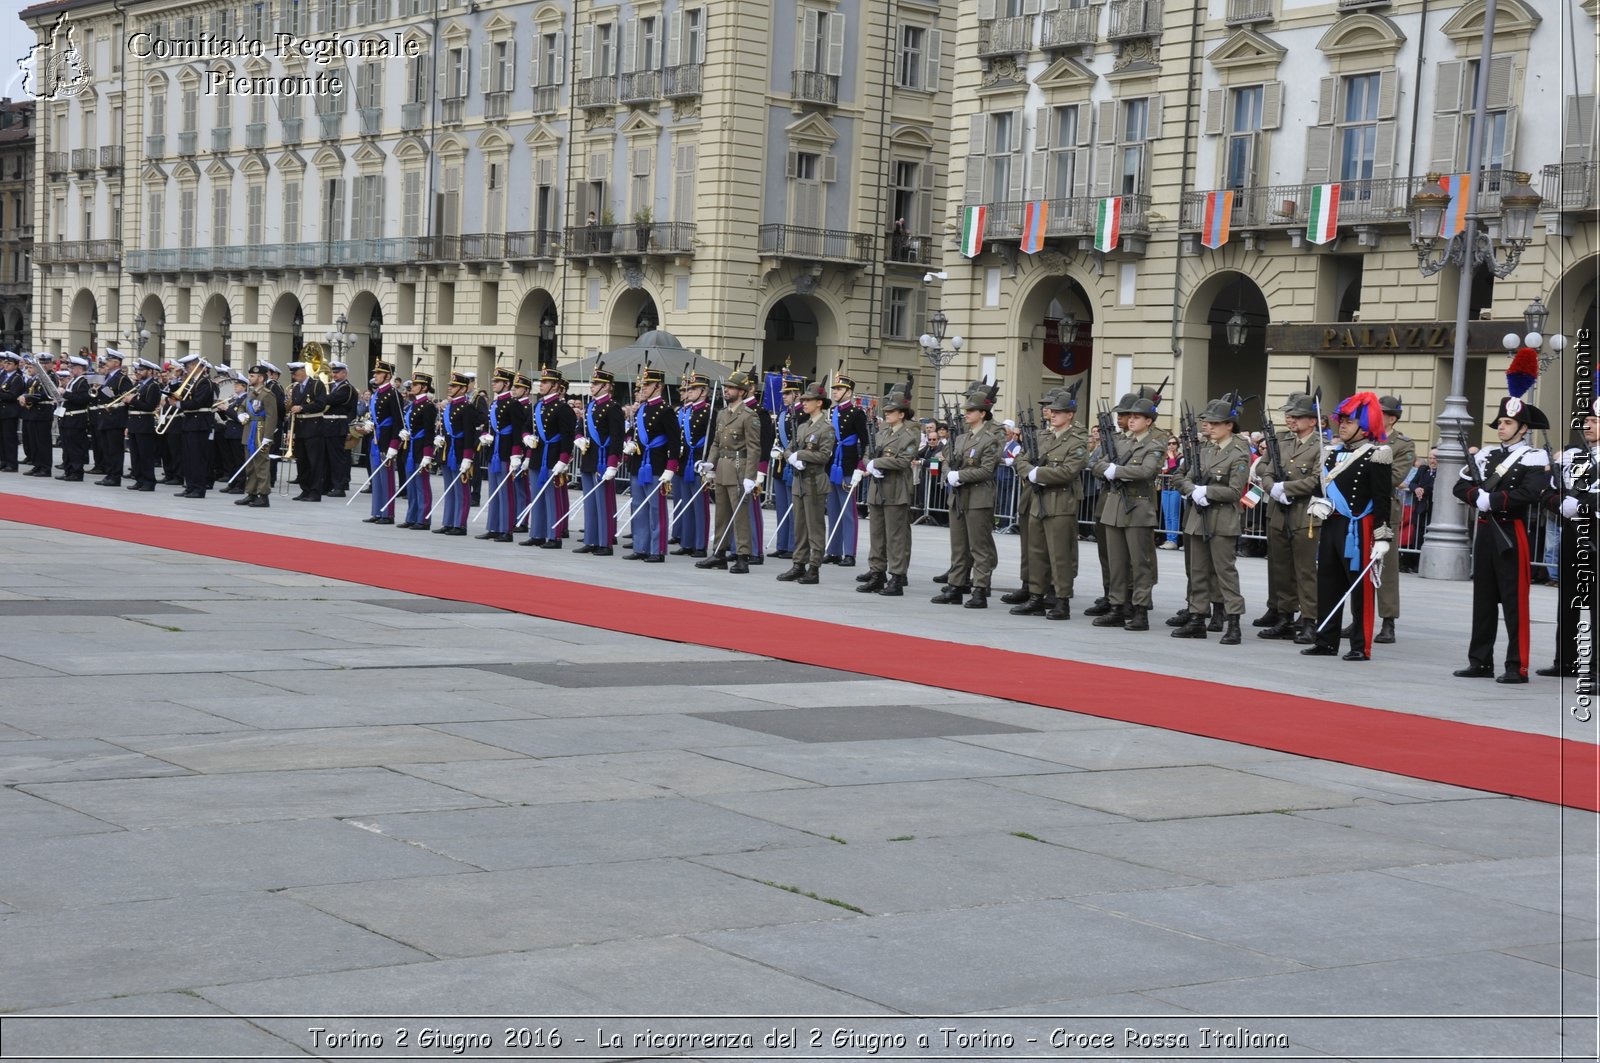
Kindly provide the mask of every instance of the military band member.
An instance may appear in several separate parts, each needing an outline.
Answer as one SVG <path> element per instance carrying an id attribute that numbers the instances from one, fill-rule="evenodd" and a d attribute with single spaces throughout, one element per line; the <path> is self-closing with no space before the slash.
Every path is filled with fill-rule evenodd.
<path id="1" fill-rule="evenodd" d="M 1294 392 L 1282 408 L 1286 427 L 1276 434 L 1283 467 L 1282 479 L 1269 459 L 1259 465 L 1261 484 L 1270 496 L 1267 529 L 1269 577 L 1269 608 L 1255 623 L 1259 639 L 1290 640 L 1305 646 L 1315 642 L 1312 632 L 1320 618 L 1316 616 L 1317 580 L 1317 527 L 1306 514 L 1310 500 L 1321 493 L 1320 476 L 1323 443 L 1313 399 L 1309 394 Z"/>
<path id="2" fill-rule="evenodd" d="M 88 411 L 93 399 L 93 388 L 86 375 L 89 363 L 83 356 L 72 356 L 68 358 L 69 378 L 61 390 L 61 400 L 56 412 L 59 425 L 64 472 L 57 479 L 74 482 L 82 481 L 85 468 L 89 459 L 89 436 Z"/>
<path id="3" fill-rule="evenodd" d="M 705 558 L 709 537 L 711 485 L 707 482 L 703 491 L 699 468 L 706 459 L 710 445 L 712 411 L 707 398 L 711 381 L 704 374 L 693 373 L 685 376 L 680 386 L 680 404 L 677 415 L 685 450 L 680 458 L 681 474 L 679 501 L 675 504 L 672 524 L 674 535 L 680 545 L 672 554 Z"/>
<path id="4" fill-rule="evenodd" d="M 789 446 L 785 449 L 784 460 L 795 473 L 792 485 L 796 542 L 791 567 L 776 578 L 781 581 L 812 585 L 820 583 L 820 566 L 824 557 L 827 504 L 835 445 L 835 434 L 826 410 L 832 402 L 822 383 L 818 382 L 801 393 L 802 418 L 797 421 Z"/>
<path id="5" fill-rule="evenodd" d="M 1178 490 L 1191 501 L 1184 528 L 1190 566 L 1188 576 L 1188 620 L 1171 634 L 1176 638 L 1206 638 L 1209 604 L 1220 601 L 1226 619 L 1221 645 L 1237 645 L 1241 643 L 1240 618 L 1245 610 L 1236 563 L 1237 542 L 1243 525 L 1240 501 L 1249 485 L 1250 448 L 1235 432 L 1239 412 L 1236 395 L 1212 401 L 1200 414 L 1200 430 L 1208 439 L 1200 449 L 1197 469 L 1184 468 L 1176 482 Z"/>
<path id="6" fill-rule="evenodd" d="M 560 550 L 567 520 L 568 496 L 566 475 L 571 465 L 576 418 L 566 400 L 566 381 L 557 368 L 549 367 L 542 370 L 538 387 L 539 394 L 531 406 L 531 425 L 523 439 L 532 473 L 529 486 L 535 497 L 534 508 L 529 518 L 529 537 L 521 545 Z"/>
<path id="7" fill-rule="evenodd" d="M 433 399 L 434 383 L 432 373 L 414 372 L 410 385 L 410 397 L 403 410 L 402 423 L 397 439 L 405 454 L 406 508 L 405 521 L 397 526 L 410 530 L 429 530 L 431 522 L 428 516 L 433 506 L 431 471 L 435 464 L 433 441 L 437 435 L 438 408 Z"/>
<path id="8" fill-rule="evenodd" d="M 27 381 L 21 369 L 20 358 L 13 352 L 0 350 L 0 472 L 19 472 L 18 453 L 19 429 L 21 422 L 22 408 L 18 400 L 27 391 Z"/>
<path id="9" fill-rule="evenodd" d="M 108 348 L 105 355 L 106 373 L 98 390 L 99 426 L 97 431 L 96 454 L 104 469 L 104 477 L 95 483 L 101 486 L 120 486 L 126 455 L 126 434 L 129 420 L 127 403 L 121 398 L 135 386 L 123 367 L 124 356 L 114 348 Z"/>
<path id="10" fill-rule="evenodd" d="M 43 356 L 39 356 L 24 392 L 18 399 L 21 411 L 22 437 L 25 459 L 32 466 L 26 476 L 48 478 L 52 475 L 53 451 L 51 436 L 51 426 L 54 416 L 55 404 L 40 377 L 48 371 L 43 365 Z"/>
<path id="11" fill-rule="evenodd" d="M 511 528 L 518 514 L 514 508 L 517 498 L 512 484 L 520 473 L 527 454 L 523 440 L 531 426 L 524 420 L 525 410 L 511 392 L 518 373 L 510 367 L 497 367 L 491 378 L 491 396 L 484 426 L 478 437 L 478 459 L 487 463 L 486 483 L 487 495 L 486 531 L 478 535 L 478 539 L 510 543 L 514 540 Z"/>
<path id="12" fill-rule="evenodd" d="M 714 490 L 716 524 L 712 538 L 713 553 L 694 567 L 702 569 L 724 568 L 735 574 L 748 574 L 750 558 L 755 550 L 748 499 L 756 493 L 766 476 L 761 467 L 766 452 L 762 448 L 761 420 L 745 399 L 756 384 L 752 373 L 741 370 L 731 375 L 723 387 L 723 406 L 715 415 L 711 432 L 711 447 L 696 473 L 710 481 L 708 491 Z M 733 555 L 731 567 L 726 557 Z"/>
<path id="13" fill-rule="evenodd" d="M 179 486 L 184 485 L 183 468 L 182 432 L 180 423 L 174 423 L 167 432 L 157 435 L 164 475 L 160 483 L 164 485 Z M 174 397 L 185 374 L 180 364 L 173 362 L 166 365 L 162 378 L 164 406 L 176 401 Z"/>
<path id="14" fill-rule="evenodd" d="M 178 497 L 199 499 L 204 497 L 211 483 L 211 456 L 208 445 L 215 422 L 214 406 L 216 399 L 216 390 L 209 374 L 202 369 L 193 379 L 188 389 L 178 401 L 181 412 L 175 430 L 181 432 L 182 465 L 185 490 Z M 187 373 L 200 358 L 196 353 L 179 361 L 179 367 Z"/>
<path id="15" fill-rule="evenodd" d="M 774 418 L 774 442 L 769 451 L 769 460 L 776 471 L 773 476 L 773 501 L 778 520 L 775 531 L 773 558 L 792 558 L 795 540 L 793 514 L 793 483 L 796 472 L 784 459 L 791 444 L 794 428 L 803 416 L 799 397 L 804 385 L 804 380 L 785 369 L 782 373 L 781 386 L 782 405 Z"/>
<path id="16" fill-rule="evenodd" d="M 471 505 L 471 493 L 481 414 L 469 394 L 473 376 L 465 372 L 452 371 L 446 399 L 440 404 L 434 439 L 435 454 L 443 457 L 440 509 L 440 527 L 432 533 L 456 536 L 465 536 Z"/>
<path id="17" fill-rule="evenodd" d="M 398 435 L 402 425 L 401 399 L 393 382 L 395 366 L 381 359 L 375 362 L 373 372 L 373 388 L 366 405 L 363 436 L 368 449 L 368 460 L 371 473 L 369 484 L 371 507 L 366 523 L 393 524 L 400 442 Z"/>
<path id="18" fill-rule="evenodd" d="M 638 403 L 632 418 L 631 437 L 624 443 L 623 452 L 629 458 L 630 478 L 630 519 L 634 550 L 623 559 L 659 563 L 665 560 L 670 520 L 667 495 L 678 472 L 678 462 L 685 449 L 677 415 L 665 402 L 663 395 L 665 375 L 661 369 L 644 367 L 635 391 Z"/>
<path id="19" fill-rule="evenodd" d="M 1047 424 L 1036 440 L 1036 454 L 1020 453 L 1014 467 L 1020 480 L 1020 495 L 1029 498 L 1025 518 L 1028 522 L 1028 599 L 1010 609 L 1016 615 L 1045 615 L 1049 620 L 1069 620 L 1077 565 L 1078 521 L 1083 475 L 1089 456 L 1087 432 L 1074 424 L 1077 385 L 1070 389 L 1060 388 L 1045 395 L 1041 403 Z M 1053 606 L 1045 604 L 1051 595 L 1055 600 Z"/>
<path id="20" fill-rule="evenodd" d="M 883 425 L 871 439 L 865 453 L 865 493 L 868 506 L 870 536 L 869 571 L 859 579 L 858 593 L 876 593 L 886 596 L 903 596 L 912 546 L 910 509 L 914 498 L 913 464 L 921 449 L 921 429 L 914 421 L 909 384 L 892 388 L 882 407 Z"/>
<path id="21" fill-rule="evenodd" d="M 295 424 L 297 479 L 302 491 L 292 499 L 300 501 L 320 502 L 327 476 L 326 467 L 327 449 L 323 438 L 322 423 L 326 411 L 327 389 L 320 379 L 310 374 L 306 362 L 296 361 L 288 364 L 293 380 L 289 401 Z"/>
<path id="22" fill-rule="evenodd" d="M 1094 627 L 1122 627 L 1131 631 L 1148 631 L 1148 611 L 1152 607 L 1157 568 L 1154 530 L 1158 522 L 1158 507 L 1151 489 L 1164 465 L 1165 437 L 1154 432 L 1155 405 L 1149 398 L 1126 396 L 1116 412 L 1126 416 L 1127 432 L 1114 442 L 1114 448 L 1105 446 L 1091 473 L 1106 480 L 1111 488 L 1104 492 L 1101 514 L 1107 545 L 1106 553 L 1109 581 L 1107 611 L 1095 617 Z"/>
<path id="23" fill-rule="evenodd" d="M 282 455 L 285 437 L 288 427 L 288 395 L 281 382 L 282 370 L 271 362 L 264 361 L 260 363 L 268 370 L 267 388 L 273 394 L 277 407 L 277 429 L 269 453 L 275 455 Z M 269 474 L 275 486 L 278 473 L 278 462 L 273 462 L 270 467 Z"/>
<path id="24" fill-rule="evenodd" d="M 1393 458 L 1385 442 L 1378 395 L 1362 391 L 1343 401 L 1337 409 L 1337 440 L 1328 450 L 1323 466 L 1320 494 L 1308 504 L 1308 517 L 1320 524 L 1317 613 L 1313 644 L 1300 651 L 1307 656 L 1337 655 L 1344 601 L 1350 604 L 1353 622 L 1347 661 L 1369 660 L 1374 612 L 1374 581 L 1396 576 L 1381 569 L 1392 544 L 1390 464 Z"/>
<path id="25" fill-rule="evenodd" d="M 1591 402 L 1581 427 L 1582 442 L 1563 451 L 1552 477 L 1552 491 L 1546 497 L 1546 506 L 1561 518 L 1559 595 L 1554 665 L 1536 670 L 1540 676 L 1580 676 L 1579 693 L 1596 694 L 1595 641 L 1599 628 L 1596 604 L 1600 596 L 1600 579 L 1595 566 L 1595 549 L 1600 540 L 1600 398 Z"/>
<path id="26" fill-rule="evenodd" d="M 1468 506 L 1474 528 L 1472 629 L 1468 652 L 1469 666 L 1452 673 L 1458 677 L 1494 677 L 1494 647 L 1497 623 L 1503 611 L 1507 640 L 1503 671 L 1495 680 L 1503 684 L 1527 683 L 1530 652 L 1529 585 L 1531 525 L 1549 483 L 1550 455 L 1529 443 L 1530 430 L 1550 428 L 1544 412 L 1516 397 L 1503 398 L 1493 424 L 1500 446 L 1482 448 L 1467 459 L 1476 468 L 1465 467 L 1452 492 Z"/>
<path id="27" fill-rule="evenodd" d="M 862 455 L 868 441 L 869 425 L 866 413 L 854 395 L 855 381 L 847 375 L 835 374 L 831 388 L 832 406 L 830 418 L 836 442 L 829 473 L 827 519 L 834 530 L 824 552 L 824 563 L 834 563 L 844 567 L 854 567 L 859 532 L 858 499 L 851 492 L 852 486 L 858 490 L 864 470 Z"/>
<path id="28" fill-rule="evenodd" d="M 360 403 L 359 392 L 349 380 L 347 363 L 334 361 L 328 364 L 332 382 L 327 387 L 326 407 L 320 429 L 322 434 L 324 450 L 322 493 L 328 497 L 345 497 L 350 485 L 352 453 L 347 445 L 352 421 L 356 417 Z"/>
<path id="29" fill-rule="evenodd" d="M 585 408 L 581 434 L 573 441 L 579 455 L 580 484 L 583 500 L 583 542 L 574 553 L 591 553 L 597 556 L 613 556 L 616 537 L 616 494 L 615 479 L 622 461 L 626 432 L 626 417 L 621 405 L 613 396 L 615 375 L 598 364 L 591 374 L 590 399 Z"/>
<path id="30" fill-rule="evenodd" d="M 248 370 L 248 389 L 236 415 L 243 430 L 241 440 L 245 450 L 247 463 L 243 472 L 245 497 L 236 500 L 235 505 L 266 509 L 270 504 L 270 451 L 276 428 L 277 414 L 276 396 L 267 387 L 268 372 L 264 365 L 256 364 Z"/>
<path id="31" fill-rule="evenodd" d="M 243 464 L 249 452 L 244 445 L 244 431 L 247 421 L 238 418 L 248 393 L 248 381 L 245 375 L 233 376 L 230 372 L 227 378 L 231 385 L 213 406 L 222 422 L 214 430 L 214 452 L 216 460 L 213 469 L 213 480 L 225 480 L 219 493 L 245 495 Z"/>
<path id="32" fill-rule="evenodd" d="M 970 387 L 963 404 L 964 431 L 952 440 L 945 457 L 944 474 L 949 491 L 951 561 L 944 589 L 931 600 L 937 604 L 962 604 L 963 595 L 971 594 L 963 607 L 971 609 L 987 608 L 991 577 L 998 558 L 994 540 L 995 479 L 1005 441 L 1004 431 L 993 423 L 992 410 L 998 387 L 979 382 Z"/>
<path id="33" fill-rule="evenodd" d="M 1382 396 L 1379 401 L 1383 412 L 1387 441 L 1392 453 L 1391 478 L 1394 492 L 1398 497 L 1410 497 L 1407 491 L 1415 474 L 1416 444 L 1396 427 L 1404 410 L 1399 396 Z M 1395 623 L 1399 616 L 1399 567 L 1397 562 L 1378 588 L 1376 596 L 1380 629 L 1373 639 L 1375 644 L 1390 644 L 1395 642 Z"/>

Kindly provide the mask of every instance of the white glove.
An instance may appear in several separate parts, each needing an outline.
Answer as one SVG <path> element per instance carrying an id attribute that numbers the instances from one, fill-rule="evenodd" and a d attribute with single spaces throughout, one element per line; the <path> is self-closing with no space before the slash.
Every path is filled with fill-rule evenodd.
<path id="1" fill-rule="evenodd" d="M 623 449 L 623 453 L 630 456 L 637 455 L 641 452 L 637 443 L 633 440 L 629 440 L 624 443 Z"/>
<path id="2" fill-rule="evenodd" d="M 850 487 L 858 487 L 865 475 L 862 469 L 857 469 L 852 472 L 850 483 Z"/>
<path id="3" fill-rule="evenodd" d="M 1103 474 L 1104 478 L 1109 482 L 1115 481 L 1115 474 L 1118 467 L 1114 464 L 1108 464 L 1108 465 Z"/>
<path id="4" fill-rule="evenodd" d="M 433 446 L 437 449 L 443 449 L 446 444 L 446 438 L 442 435 L 436 435 L 433 440 Z"/>
<path id="5" fill-rule="evenodd" d="M 398 434 L 398 438 L 403 441 L 407 442 L 411 439 L 411 435 L 410 431 L 406 429 L 402 429 Z"/>
<path id="6" fill-rule="evenodd" d="M 955 488 L 959 487 L 960 481 L 959 470 L 949 470 L 946 475 L 947 482 L 950 488 Z"/>
<path id="7" fill-rule="evenodd" d="M 778 461 L 783 459 L 783 452 L 782 447 L 774 446 L 769 453 L 769 460 Z"/>
<path id="8" fill-rule="evenodd" d="M 570 463 L 563 461 L 558 461 L 549 469 L 551 476 L 560 475 L 566 472 L 570 468 Z"/>
<path id="9" fill-rule="evenodd" d="M 242 411 L 237 414 L 237 421 L 242 425 L 248 424 L 251 416 L 247 413 Z"/>
<path id="10" fill-rule="evenodd" d="M 1210 504 L 1207 499 L 1207 490 L 1205 486 L 1198 486 L 1193 489 L 1190 497 L 1192 502 L 1196 505 L 1204 508 Z"/>
<path id="11" fill-rule="evenodd" d="M 671 469 L 667 469 L 662 472 L 660 476 L 661 481 L 666 484 L 670 484 L 675 479 L 675 472 Z"/>
<path id="12" fill-rule="evenodd" d="M 67 412 L 64 406 L 57 406 L 54 411 L 54 416 L 58 418 L 63 418 Z"/>
<path id="13" fill-rule="evenodd" d="M 1014 465 L 1015 460 L 1014 456 L 1008 454 L 1002 459 L 1002 463 L 1006 466 L 1010 466 Z"/>
<path id="14" fill-rule="evenodd" d="M 1325 498 L 1317 497 L 1312 499 L 1308 506 L 1308 514 L 1312 519 L 1325 520 L 1332 515 L 1334 508 L 1331 502 Z"/>
<path id="15" fill-rule="evenodd" d="M 610 481 L 616 479 L 618 469 L 614 466 L 608 466 L 604 471 L 602 475 L 602 481 Z"/>
<path id="16" fill-rule="evenodd" d="M 586 454 L 592 442 L 586 437 L 576 437 L 574 441 L 575 447 L 580 454 Z"/>
<path id="17" fill-rule="evenodd" d="M 522 456 L 518 455 L 511 458 L 508 465 L 508 475 L 515 477 L 519 475 L 525 463 L 525 459 Z"/>
<path id="18" fill-rule="evenodd" d="M 1375 562 L 1381 562 L 1384 557 L 1390 552 L 1391 544 L 1388 540 L 1378 540 L 1373 542 L 1371 549 L 1371 560 Z"/>
<path id="19" fill-rule="evenodd" d="M 431 456 L 423 459 L 423 463 L 430 472 L 434 470 L 438 467 L 438 462 L 436 458 Z"/>
<path id="20" fill-rule="evenodd" d="M 790 466 L 799 471 L 804 470 L 804 463 L 798 454 L 791 454 L 787 459 Z"/>
<path id="21" fill-rule="evenodd" d="M 1479 512 L 1486 513 L 1490 511 L 1491 500 L 1489 492 L 1479 488 L 1476 494 L 1474 504 Z"/>
<path id="22" fill-rule="evenodd" d="M 1577 517 L 1580 511 L 1581 505 L 1578 499 L 1574 497 L 1569 496 L 1562 499 L 1560 506 L 1560 512 L 1561 516 L 1567 519 L 1573 519 Z"/>
<path id="23" fill-rule="evenodd" d="M 1277 482 L 1272 485 L 1270 492 L 1272 498 L 1280 503 L 1287 505 L 1291 503 L 1287 495 L 1286 490 L 1282 482 Z"/>
<path id="24" fill-rule="evenodd" d="M 694 467 L 697 474 L 702 477 L 707 477 L 713 474 L 715 470 L 715 466 L 709 461 L 696 462 Z"/>
<path id="25" fill-rule="evenodd" d="M 763 486 L 767 479 L 767 474 L 764 472 L 758 471 L 754 481 L 757 488 Z"/>
<path id="26" fill-rule="evenodd" d="M 535 449 L 538 445 L 539 441 L 537 435 L 530 433 L 525 433 L 522 438 L 523 446 L 528 449 Z"/>
<path id="27" fill-rule="evenodd" d="M 397 457 L 399 452 L 397 448 L 391 445 L 386 451 L 385 456 L 385 461 L 392 461 Z"/>
<path id="28" fill-rule="evenodd" d="M 479 435 L 479 445 L 486 447 L 492 445 L 494 442 L 494 435 L 486 432 Z"/>
<path id="29" fill-rule="evenodd" d="M 757 481 L 750 479 L 744 479 L 742 483 L 743 492 L 747 495 L 754 493 L 758 486 Z"/>
<path id="30" fill-rule="evenodd" d="M 1038 470 L 1037 467 L 1030 469 L 1027 475 L 1027 480 L 1031 483 L 1037 484 L 1037 474 Z"/>
<path id="31" fill-rule="evenodd" d="M 462 472 L 470 472 L 474 466 L 474 461 L 470 458 L 464 458 L 461 460 L 460 467 Z"/>

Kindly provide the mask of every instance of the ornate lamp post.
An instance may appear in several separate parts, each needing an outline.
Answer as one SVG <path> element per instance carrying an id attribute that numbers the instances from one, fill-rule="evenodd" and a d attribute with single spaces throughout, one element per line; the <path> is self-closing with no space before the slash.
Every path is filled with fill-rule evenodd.
<path id="1" fill-rule="evenodd" d="M 150 333 L 146 327 L 146 320 L 141 312 L 133 320 L 133 329 L 123 331 L 123 340 L 134 348 L 137 357 L 142 357 L 143 348 L 150 338 Z"/>
<path id="2" fill-rule="evenodd" d="M 1236 356 L 1240 353 L 1248 338 L 1249 323 L 1240 310 L 1236 310 L 1228 319 L 1224 325 L 1226 338 L 1232 352 Z"/>
<path id="3" fill-rule="evenodd" d="M 942 370 L 954 361 L 964 344 L 963 338 L 958 335 L 951 338 L 948 351 L 942 345 L 948 326 L 948 318 L 937 309 L 929 321 L 930 332 L 922 335 L 919 340 L 925 358 L 935 371 L 934 404 L 938 405 L 942 391 Z"/>
<path id="4" fill-rule="evenodd" d="M 333 352 L 334 360 L 343 361 L 347 352 L 352 348 L 355 342 L 355 337 L 347 332 L 348 320 L 344 313 L 340 313 L 337 318 L 333 329 L 325 333 L 325 340 L 329 348 Z"/>

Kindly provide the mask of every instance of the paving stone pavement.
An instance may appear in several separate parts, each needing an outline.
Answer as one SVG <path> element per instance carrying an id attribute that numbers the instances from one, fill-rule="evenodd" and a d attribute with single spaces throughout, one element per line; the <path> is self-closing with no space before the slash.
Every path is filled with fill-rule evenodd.
<path id="1" fill-rule="evenodd" d="M 679 1041 L 655 1051 L 629 1040 L 648 1022 L 659 1035 L 682 1027 L 666 1016 L 734 1015 L 698 1028 L 852 1030 L 830 1057 L 872 1058 L 863 1037 L 955 1029 L 1079 1037 L 1076 1058 L 1166 1057 L 1246 1026 L 1274 1046 L 1205 1048 L 1205 1058 L 1594 1058 L 1597 991 L 1596 815 L 1110 720 L 603 631 L 2 522 L 6 567 L 0 671 L 0 1058 L 347 1058 L 384 1052 L 330 1046 L 312 1027 L 386 1034 L 391 1059 L 397 1026 L 464 1037 L 561 1016 L 662 1018 L 561 1020 L 570 1053 L 584 1036 L 585 1058 L 732 1058 Z M 1006 1053 L 968 1046 L 931 1055 L 986 1060 Z"/>

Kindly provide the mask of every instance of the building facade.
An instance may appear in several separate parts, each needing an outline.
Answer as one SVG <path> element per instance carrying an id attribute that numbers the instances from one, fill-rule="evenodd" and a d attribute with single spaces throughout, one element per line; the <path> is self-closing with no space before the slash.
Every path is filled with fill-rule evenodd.
<path id="1" fill-rule="evenodd" d="M 90 73 L 85 91 L 40 102 L 44 159 L 34 189 L 48 244 L 35 258 L 35 343 L 58 350 L 113 340 L 143 322 L 150 357 L 199 352 L 212 361 L 285 360 L 344 316 L 356 372 L 381 353 L 405 371 L 563 364 L 622 345 L 655 326 L 724 364 L 790 364 L 801 373 L 901 374 L 918 361 L 928 270 L 937 270 L 944 219 L 953 5 L 919 0 L 566 0 L 248 0 L 244 3 L 68 0 L 23 12 L 44 42 L 66 25 Z"/>
<path id="2" fill-rule="evenodd" d="M 0 100 L 0 349 L 31 350 L 32 297 L 31 266 L 34 219 L 34 105 L 31 101 Z"/>

